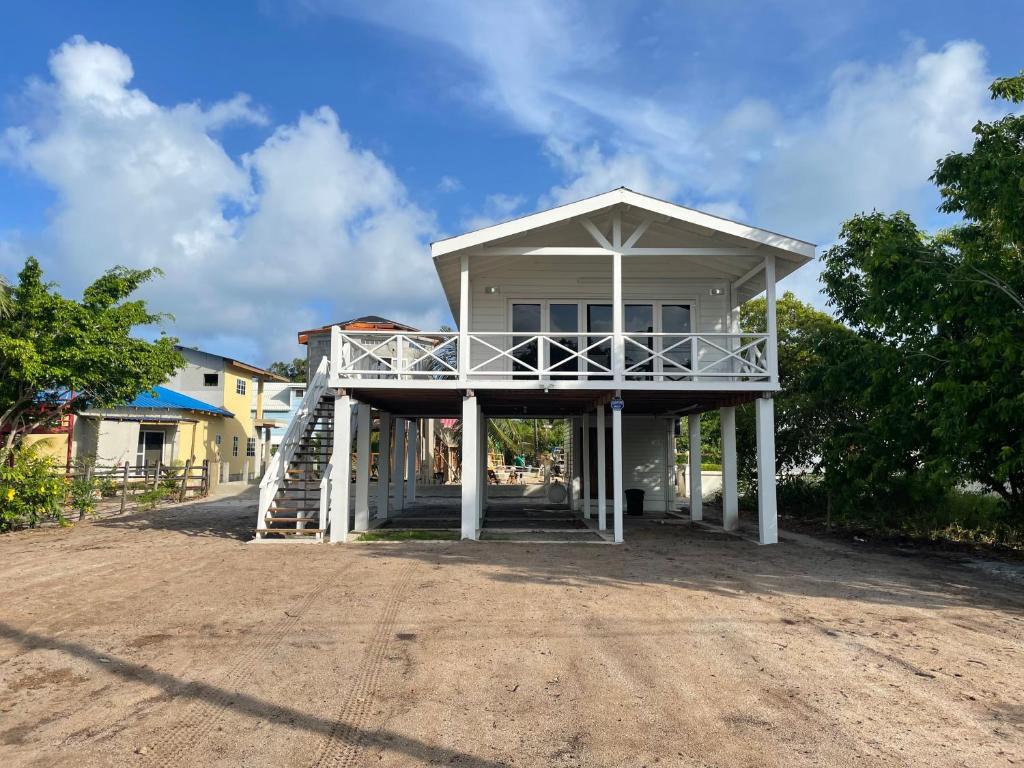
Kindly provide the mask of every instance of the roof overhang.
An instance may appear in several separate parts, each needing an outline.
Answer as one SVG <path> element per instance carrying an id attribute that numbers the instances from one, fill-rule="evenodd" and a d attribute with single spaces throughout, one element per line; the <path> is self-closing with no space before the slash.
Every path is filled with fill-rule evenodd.
<path id="1" fill-rule="evenodd" d="M 608 256 L 618 250 L 626 257 L 654 256 L 689 259 L 704 266 L 709 273 L 746 286 L 738 297 L 739 302 L 764 290 L 764 278 L 749 275 L 769 255 L 775 256 L 777 281 L 815 258 L 815 244 L 638 193 L 626 188 L 620 188 L 595 196 L 432 243 L 432 256 L 454 316 L 458 317 L 459 286 L 458 279 L 459 265 L 464 254 L 484 265 L 490 261 L 520 257 Z M 612 222 L 615 213 L 622 222 L 620 246 L 613 247 Z"/>

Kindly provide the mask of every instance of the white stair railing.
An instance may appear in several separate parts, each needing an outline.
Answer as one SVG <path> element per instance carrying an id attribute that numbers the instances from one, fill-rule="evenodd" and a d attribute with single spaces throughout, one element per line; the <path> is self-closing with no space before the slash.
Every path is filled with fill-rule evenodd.
<path id="1" fill-rule="evenodd" d="M 257 529 L 257 539 L 262 538 L 262 533 L 267 530 L 267 515 L 271 505 L 287 475 L 288 468 L 292 461 L 310 422 L 313 418 L 322 398 L 328 387 L 330 364 L 329 359 L 325 357 L 321 361 L 315 373 L 307 384 L 305 396 L 288 426 L 277 451 L 271 460 L 259 486 L 259 495 Z"/>

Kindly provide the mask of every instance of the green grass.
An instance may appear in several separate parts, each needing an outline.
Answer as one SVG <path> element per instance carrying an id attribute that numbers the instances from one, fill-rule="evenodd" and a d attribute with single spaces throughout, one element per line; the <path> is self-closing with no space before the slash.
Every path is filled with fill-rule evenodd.
<path id="1" fill-rule="evenodd" d="M 461 537 L 458 532 L 441 530 L 378 530 L 365 533 L 360 536 L 359 541 L 397 541 L 420 540 L 457 540 Z"/>

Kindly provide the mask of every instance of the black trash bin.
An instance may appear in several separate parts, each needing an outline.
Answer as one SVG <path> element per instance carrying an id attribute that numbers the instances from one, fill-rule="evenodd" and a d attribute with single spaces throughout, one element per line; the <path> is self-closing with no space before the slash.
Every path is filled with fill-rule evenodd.
<path id="1" fill-rule="evenodd" d="M 643 514 L 645 491 L 642 489 L 634 489 L 625 490 L 626 504 L 626 514 L 633 515 L 639 516 Z"/>

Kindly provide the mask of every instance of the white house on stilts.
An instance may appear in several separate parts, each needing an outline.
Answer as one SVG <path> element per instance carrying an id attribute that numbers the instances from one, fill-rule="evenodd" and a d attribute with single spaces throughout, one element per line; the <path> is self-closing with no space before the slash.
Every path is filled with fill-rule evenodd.
<path id="1" fill-rule="evenodd" d="M 568 486 L 572 508 L 619 543 L 623 540 L 624 491 L 639 484 L 647 490 L 647 508 L 670 510 L 674 502 L 674 427 L 685 416 L 691 439 L 690 518 L 701 520 L 700 414 L 718 408 L 722 424 L 723 527 L 734 530 L 738 524 L 735 406 L 754 401 L 756 410 L 759 541 L 765 545 L 777 542 L 773 395 L 778 389 L 775 283 L 815 257 L 812 244 L 621 189 L 433 243 L 431 251 L 440 282 L 457 323 L 457 332 L 331 331 L 331 351 L 310 378 L 305 398 L 261 484 L 257 539 L 275 535 L 339 542 L 384 520 L 415 495 L 417 425 L 426 419 L 462 419 L 461 538 L 478 539 L 487 509 L 486 421 L 490 418 L 570 418 L 574 428 Z M 739 306 L 765 292 L 768 322 L 764 333 L 742 332 L 739 323 Z M 371 500 L 371 431 L 376 421 L 378 437 L 376 494 Z"/>

